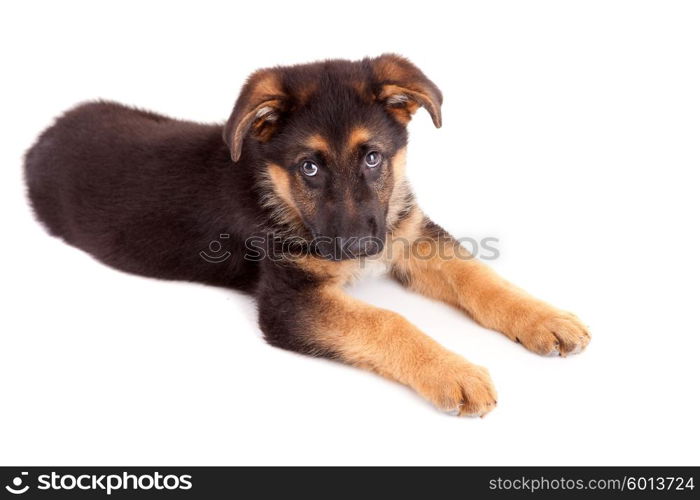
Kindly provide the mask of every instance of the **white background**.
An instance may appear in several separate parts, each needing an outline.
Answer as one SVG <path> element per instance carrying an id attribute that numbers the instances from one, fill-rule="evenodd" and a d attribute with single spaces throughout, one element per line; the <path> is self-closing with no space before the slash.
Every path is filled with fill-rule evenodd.
<path id="1" fill-rule="evenodd" d="M 598 1 L 576 2 L 432 2 L 223 2 L 51 2 L 4 2 L 0 16 L 2 56 L 0 199 L 2 217 L 0 331 L 0 462 L 4 464 L 601 464 L 698 464 L 699 295 L 698 176 L 700 153 L 700 11 L 696 2 Z M 228 290 L 140 278 L 114 271 L 44 233 L 28 211 L 21 179 L 21 154 L 56 114 L 82 100 L 103 97 L 198 121 L 224 121 L 247 74 L 259 67 L 332 57 L 356 58 L 395 51 L 412 59 L 444 90 L 444 127 L 436 131 L 423 110 L 411 124 L 408 172 L 424 211 L 457 236 L 499 237 L 501 257 L 492 265 L 509 279 L 557 306 L 575 311 L 591 328 L 594 339 L 585 353 L 565 359 L 540 358 L 494 332 L 480 328 L 456 310 L 409 293 L 386 279 L 365 280 L 351 289 L 356 296 L 400 312 L 448 347 L 489 368 L 499 392 L 499 407 L 482 420 L 444 416 L 406 388 L 352 368 L 275 349 L 262 341 L 252 299 Z"/>

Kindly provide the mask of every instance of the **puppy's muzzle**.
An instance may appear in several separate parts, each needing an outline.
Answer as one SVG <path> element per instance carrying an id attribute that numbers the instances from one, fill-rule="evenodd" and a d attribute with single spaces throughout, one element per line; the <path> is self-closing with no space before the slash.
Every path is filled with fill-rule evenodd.
<path id="1" fill-rule="evenodd" d="M 376 255 L 382 251 L 385 243 L 384 239 L 374 236 L 366 236 L 336 237 L 332 238 L 319 236 L 314 239 L 314 247 L 317 254 L 326 259 L 336 261 L 354 259 L 367 256 Z"/>

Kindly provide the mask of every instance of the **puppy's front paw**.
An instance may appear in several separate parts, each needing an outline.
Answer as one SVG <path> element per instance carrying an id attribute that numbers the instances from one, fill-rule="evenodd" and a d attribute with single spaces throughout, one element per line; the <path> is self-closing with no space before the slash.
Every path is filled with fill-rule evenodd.
<path id="1" fill-rule="evenodd" d="M 496 407 L 496 392 L 488 372 L 485 368 L 470 363 L 456 355 L 455 358 L 440 359 L 430 363 L 422 370 L 416 388 L 418 392 L 440 409 L 450 414 L 462 416 L 482 416 Z"/>
<path id="2" fill-rule="evenodd" d="M 563 357 L 580 352 L 587 346 L 591 338 L 588 330 L 575 315 L 552 308 L 547 308 L 543 311 L 538 311 L 522 330 L 516 333 L 514 340 L 521 343 L 530 350 L 542 355 L 559 355 Z"/>

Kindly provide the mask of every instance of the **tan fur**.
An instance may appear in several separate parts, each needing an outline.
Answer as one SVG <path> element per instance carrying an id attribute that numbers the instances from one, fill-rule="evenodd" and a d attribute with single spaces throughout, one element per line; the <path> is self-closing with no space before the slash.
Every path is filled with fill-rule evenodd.
<path id="1" fill-rule="evenodd" d="M 253 84 L 253 90 L 250 99 L 251 102 L 258 102 L 272 98 L 278 98 L 285 94 L 278 76 L 274 70 L 264 69 L 266 70 L 261 70 L 251 75 L 250 80 Z"/>
<path id="2" fill-rule="evenodd" d="M 414 242 L 406 252 L 406 244 L 397 249 L 393 254 L 392 266 L 395 274 L 413 290 L 461 308 L 483 326 L 499 331 L 533 351 L 542 354 L 559 354 L 563 356 L 584 349 L 591 339 L 585 326 L 572 314 L 559 310 L 540 300 L 536 299 L 503 279 L 482 262 L 470 256 L 467 250 L 459 246 L 450 238 L 439 241 L 427 235 L 414 220 L 414 224 L 408 224 L 402 233 Z"/>
<path id="3" fill-rule="evenodd" d="M 363 127 L 356 127 L 349 134 L 346 146 L 346 152 L 351 152 L 355 150 L 359 145 L 368 141 L 370 137 L 370 132 L 367 128 Z"/>
<path id="4" fill-rule="evenodd" d="M 367 369 L 409 386 L 442 410 L 464 415 L 483 415 L 493 409 L 496 403 L 496 393 L 487 371 L 483 368 L 470 363 L 439 345 L 398 314 L 368 305 L 347 295 L 335 285 L 328 285 L 321 288 L 314 298 L 314 320 L 312 335 L 313 342 L 323 348 L 335 353 L 347 363 Z"/>
<path id="5" fill-rule="evenodd" d="M 401 106 L 391 106 L 386 109 L 391 112 L 404 124 L 408 122 L 421 105 L 425 107 L 433 118 L 436 126 L 440 127 L 440 116 L 439 103 L 436 103 L 427 93 L 405 87 L 392 84 L 383 85 L 380 97 L 383 100 L 388 99 L 393 96 L 402 95 L 410 99 Z"/>
<path id="6" fill-rule="evenodd" d="M 393 185 L 390 197 L 388 202 L 387 215 L 387 225 L 390 231 L 393 229 L 401 212 L 408 209 L 406 200 L 411 191 L 410 186 L 405 176 L 406 160 L 406 148 L 401 148 L 391 160 L 391 165 L 393 177 Z"/>
<path id="7" fill-rule="evenodd" d="M 393 174 L 396 181 L 402 180 L 405 178 L 406 162 L 406 146 L 397 151 L 392 159 L 391 164 L 393 170 Z"/>
<path id="8" fill-rule="evenodd" d="M 281 166 L 269 163 L 266 175 L 263 182 L 267 184 L 263 190 L 266 194 L 262 204 L 273 209 L 273 217 L 277 223 L 281 223 L 291 231 L 295 230 L 304 234 L 309 234 L 303 223 L 303 213 L 311 214 L 315 209 L 315 202 L 312 194 L 299 177 L 291 175 Z"/>
<path id="9" fill-rule="evenodd" d="M 275 127 L 263 127 L 266 123 L 265 117 L 258 116 L 260 110 L 268 107 L 276 109 L 279 105 L 280 101 L 273 99 L 261 102 L 251 110 L 240 120 L 234 132 L 232 140 L 234 144 L 241 144 L 245 135 L 252 129 L 254 134 L 259 140 L 264 141 L 269 139 Z"/>
<path id="10" fill-rule="evenodd" d="M 373 67 L 375 78 L 381 81 L 401 81 L 406 79 L 409 75 L 405 68 L 399 63 L 395 57 L 390 56 L 388 57 L 381 57 L 376 60 Z"/>
<path id="11" fill-rule="evenodd" d="M 413 113 L 421 106 L 428 111 L 436 127 L 440 127 L 442 123 L 441 112 L 441 95 L 425 80 L 417 69 L 404 59 L 395 55 L 387 54 L 373 61 L 372 67 L 375 78 L 382 83 L 381 91 L 375 98 L 387 104 L 387 111 L 393 114 L 399 122 L 405 124 L 410 120 Z"/>
<path id="12" fill-rule="evenodd" d="M 266 207 L 272 209 L 272 217 L 275 223 L 291 232 L 295 231 L 303 233 L 305 231 L 299 210 L 293 200 L 293 195 L 289 176 L 285 169 L 278 165 L 270 163 L 267 167 L 266 174 L 262 178 L 263 187 L 262 192 L 265 193 L 261 202 Z"/>
<path id="13" fill-rule="evenodd" d="M 249 87 L 245 93 L 245 114 L 234 123 L 230 123 L 232 128 L 226 131 L 229 136 L 228 140 L 233 160 L 238 161 L 241 155 L 242 146 L 244 137 L 249 133 L 262 142 L 269 140 L 276 128 L 276 121 L 285 95 L 278 76 L 273 70 L 265 69 L 254 73 L 248 80 L 246 87 Z"/>
<path id="14" fill-rule="evenodd" d="M 306 139 L 305 144 L 308 148 L 316 151 L 320 151 L 330 155 L 331 149 L 329 143 L 324 137 L 319 134 L 313 134 Z"/>
<path id="15" fill-rule="evenodd" d="M 332 261 L 310 255 L 305 255 L 299 257 L 294 260 L 295 264 L 318 279 L 324 280 L 327 284 L 335 286 L 341 286 L 351 281 L 358 271 L 360 264 L 359 260 L 354 260 Z"/>
<path id="16" fill-rule="evenodd" d="M 290 189 L 290 182 L 288 174 L 283 168 L 276 164 L 268 164 L 268 175 L 275 192 L 284 202 L 293 207 L 294 205 L 293 200 L 293 196 Z"/>

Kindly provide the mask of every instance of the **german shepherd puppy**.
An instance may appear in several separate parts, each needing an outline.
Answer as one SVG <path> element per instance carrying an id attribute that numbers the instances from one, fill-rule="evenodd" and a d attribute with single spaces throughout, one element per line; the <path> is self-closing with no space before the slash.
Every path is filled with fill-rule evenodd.
<path id="1" fill-rule="evenodd" d="M 366 304 L 347 295 L 342 288 L 371 260 L 381 263 L 404 286 L 462 309 L 481 325 L 498 331 L 536 353 L 565 355 L 581 351 L 589 342 L 589 333 L 576 317 L 536 299 L 505 281 L 476 259 L 418 208 L 405 176 L 407 124 L 418 107 L 426 109 L 436 127 L 441 127 L 442 92 L 415 65 L 400 56 L 387 54 L 358 61 L 334 60 L 255 71 L 246 81 L 226 125 L 191 123 L 109 102 L 87 102 L 67 112 L 40 136 L 25 158 L 25 177 L 33 210 L 48 231 L 116 269 L 155 278 L 193 281 L 237 289 L 253 294 L 257 298 L 260 326 L 269 344 L 310 355 L 330 357 L 373 371 L 409 386 L 442 410 L 459 415 L 484 415 L 496 406 L 496 394 L 487 370 L 442 347 L 398 314 Z M 222 251 L 215 259 L 202 250 Z"/>

